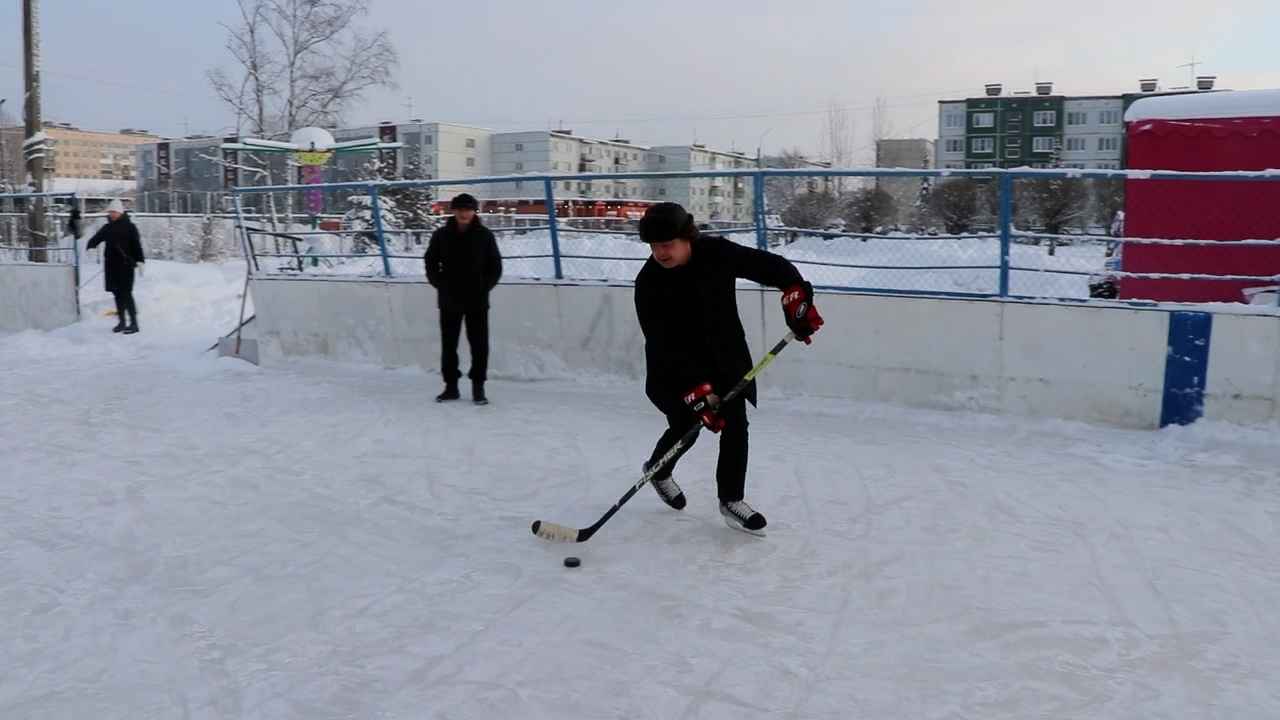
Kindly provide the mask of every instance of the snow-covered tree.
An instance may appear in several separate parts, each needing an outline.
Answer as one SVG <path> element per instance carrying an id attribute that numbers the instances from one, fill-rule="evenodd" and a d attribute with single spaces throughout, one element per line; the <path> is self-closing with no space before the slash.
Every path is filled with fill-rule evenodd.
<path id="1" fill-rule="evenodd" d="M 960 234 L 972 231 L 979 214 L 979 190 L 977 182 L 969 178 L 950 178 L 936 185 L 929 194 L 930 206 L 934 215 L 949 234 Z"/>
<path id="2" fill-rule="evenodd" d="M 896 202 L 889 192 L 879 187 L 870 187 L 856 190 L 846 196 L 842 205 L 843 211 L 842 216 L 846 223 L 846 229 L 854 232 L 871 233 L 882 227 L 894 224 L 897 214 Z"/>

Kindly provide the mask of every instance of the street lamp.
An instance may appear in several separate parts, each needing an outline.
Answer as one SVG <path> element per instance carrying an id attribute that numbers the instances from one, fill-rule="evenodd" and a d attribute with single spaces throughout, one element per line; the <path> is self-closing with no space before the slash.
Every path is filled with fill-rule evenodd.
<path id="1" fill-rule="evenodd" d="M 766 130 L 758 137 L 757 152 L 757 164 L 758 168 L 763 168 L 763 164 L 762 147 L 764 138 L 774 129 L 772 127 Z"/>

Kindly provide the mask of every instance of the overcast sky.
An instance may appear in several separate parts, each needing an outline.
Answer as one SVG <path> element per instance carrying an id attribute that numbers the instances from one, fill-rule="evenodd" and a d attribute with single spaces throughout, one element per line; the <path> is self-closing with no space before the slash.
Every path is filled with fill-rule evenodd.
<path id="1" fill-rule="evenodd" d="M 1053 80 L 1061 93 L 1112 93 L 1136 89 L 1139 77 L 1159 77 L 1164 86 L 1187 85 L 1192 55 L 1203 62 L 1199 72 L 1219 75 L 1221 86 L 1242 89 L 1280 87 L 1280 52 L 1276 48 L 1280 1 L 1134 3 L 1084 0 L 1069 3 L 816 0 L 785 2 L 754 0 L 598 0 L 425 2 L 421 0 L 373 0 L 367 27 L 390 29 L 400 54 L 399 89 L 372 94 L 348 119 L 349 124 L 408 119 L 411 96 L 416 116 L 501 129 L 544 129 L 562 122 L 582 135 L 623 136 L 648 145 L 699 141 L 753 153 L 762 136 L 766 153 L 784 146 L 818 150 L 825 108 L 833 103 L 850 108 L 863 161 L 870 157 L 870 106 L 884 95 L 893 136 L 936 136 L 936 100 L 980 94 L 986 81 L 1029 91 L 1036 80 Z M 41 3 L 45 118 L 95 129 L 144 128 L 166 134 L 224 131 L 234 120 L 208 90 L 204 71 L 227 60 L 221 23 L 235 18 L 234 0 L 115 0 L 109 3 L 45 0 Z M 20 1 L 0 2 L 0 94 L 11 117 L 19 113 L 22 94 Z"/>

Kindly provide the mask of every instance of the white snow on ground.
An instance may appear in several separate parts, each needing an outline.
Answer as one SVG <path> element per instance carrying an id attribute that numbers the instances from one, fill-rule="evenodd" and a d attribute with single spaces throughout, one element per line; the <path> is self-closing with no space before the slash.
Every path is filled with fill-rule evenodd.
<path id="1" fill-rule="evenodd" d="M 691 502 L 683 514 L 668 509 L 646 488 L 586 546 L 550 545 L 529 534 L 532 519 L 589 524 L 626 490 L 661 426 L 637 384 L 510 378 L 492 383 L 493 406 L 435 405 L 436 376 L 311 361 L 261 368 L 199 352 L 235 321 L 241 267 L 155 265 L 138 287 L 144 333 L 129 338 L 109 333 L 112 319 L 89 313 L 77 327 L 0 337 L 0 458 L 0 717 L 9 718 L 644 718 L 1275 717 L 1280 715 L 1280 559 L 1280 448 L 1275 427 L 1200 426 L 1148 434 L 1052 422 L 781 397 L 767 391 L 754 414 L 749 497 L 771 520 L 769 537 L 760 540 L 724 528 L 714 507 L 714 439 L 705 436 L 677 473 Z M 560 565 L 569 553 L 584 559 L 575 571 Z"/>
<path id="2" fill-rule="evenodd" d="M 772 249 L 796 262 L 807 278 L 821 286 L 920 291 L 996 294 L 999 286 L 1000 241 L 993 235 L 955 237 L 893 236 L 862 239 L 851 237 L 824 238 L 809 236 Z M 1103 273 L 1106 247 L 1098 242 L 1058 246 L 1055 255 L 1048 255 L 1047 245 L 1012 244 L 1011 266 L 1028 270 L 1011 270 L 1010 290 L 1013 294 L 1057 298 L 1088 298 L 1088 276 L 1048 272 Z M 562 274 L 567 279 L 631 282 L 650 253 L 647 246 L 628 235 L 584 232 L 561 232 Z M 497 232 L 506 277 L 546 279 L 556 277 L 548 231 Z M 304 274 L 381 275 L 384 268 L 379 254 L 366 257 L 308 261 L 304 265 Z M 423 276 L 422 247 L 389 251 L 394 255 L 405 255 L 391 261 L 394 276 Z M 337 236 L 311 241 L 316 253 L 350 253 L 349 240 L 341 250 Z M 262 267 L 294 272 L 298 263 L 292 258 L 263 258 Z M 735 233 L 731 239 L 755 247 L 755 233 Z M 836 267 L 831 264 L 866 266 L 859 268 Z"/>

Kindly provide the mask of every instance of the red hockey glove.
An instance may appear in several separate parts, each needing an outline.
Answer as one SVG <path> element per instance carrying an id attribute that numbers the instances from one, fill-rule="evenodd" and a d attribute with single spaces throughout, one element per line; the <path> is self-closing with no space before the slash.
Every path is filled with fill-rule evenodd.
<path id="1" fill-rule="evenodd" d="M 719 433 L 726 425 L 726 421 L 715 412 L 719 404 L 719 398 L 715 395 L 711 383 L 703 383 L 684 394 L 683 400 L 704 425 L 713 432 Z"/>
<path id="2" fill-rule="evenodd" d="M 811 335 L 821 328 L 824 322 L 813 303 L 813 292 L 812 285 L 806 281 L 785 289 L 782 295 L 782 302 L 787 326 L 795 335 L 798 339 L 802 340 L 807 344 L 811 343 Z"/>

